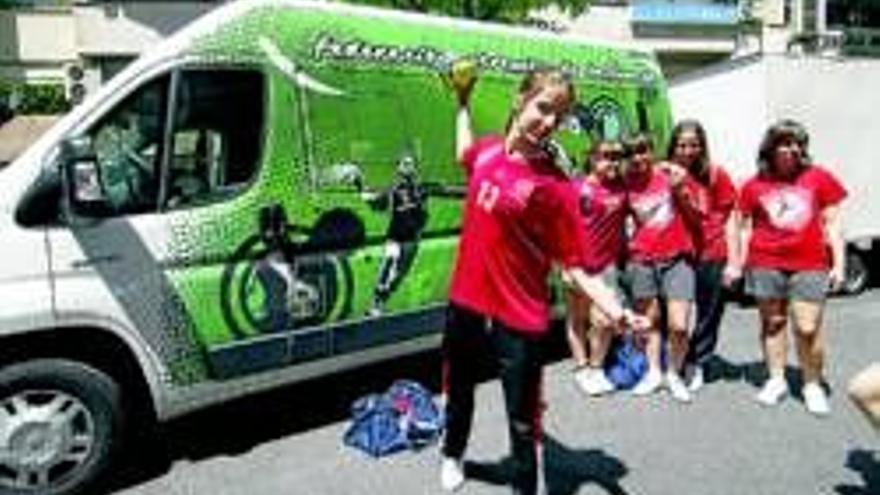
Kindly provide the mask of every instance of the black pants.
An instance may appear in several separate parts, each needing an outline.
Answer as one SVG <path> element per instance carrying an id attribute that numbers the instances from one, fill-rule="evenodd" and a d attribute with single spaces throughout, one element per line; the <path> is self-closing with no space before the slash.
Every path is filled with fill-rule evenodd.
<path id="1" fill-rule="evenodd" d="M 537 488 L 537 448 L 540 437 L 541 342 L 482 315 L 451 303 L 449 308 L 443 342 L 445 385 L 448 398 L 446 409 L 447 429 L 442 450 L 445 456 L 462 458 L 468 442 L 473 416 L 475 387 L 479 380 L 489 372 L 498 371 L 502 386 L 507 415 L 514 473 L 513 485 L 516 493 L 533 494 Z"/>
<path id="2" fill-rule="evenodd" d="M 723 273 L 725 265 L 725 261 L 702 261 L 695 264 L 696 286 L 695 300 L 696 304 L 696 324 L 690 340 L 688 353 L 686 361 L 687 365 L 703 365 L 714 353 L 717 345 L 719 329 L 726 302 L 726 291 L 723 285 Z"/>

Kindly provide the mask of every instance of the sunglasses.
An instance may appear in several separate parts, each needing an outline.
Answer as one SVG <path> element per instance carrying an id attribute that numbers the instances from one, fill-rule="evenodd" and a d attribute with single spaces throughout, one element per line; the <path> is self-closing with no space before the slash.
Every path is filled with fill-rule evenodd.
<path id="1" fill-rule="evenodd" d="M 631 147 L 629 151 L 631 155 L 643 154 L 650 153 L 651 149 L 650 145 L 643 143 L 637 143 Z"/>
<path id="2" fill-rule="evenodd" d="M 614 161 L 621 161 L 624 157 L 624 152 L 617 150 L 613 151 L 604 151 L 597 154 L 597 158 L 601 160 Z"/>

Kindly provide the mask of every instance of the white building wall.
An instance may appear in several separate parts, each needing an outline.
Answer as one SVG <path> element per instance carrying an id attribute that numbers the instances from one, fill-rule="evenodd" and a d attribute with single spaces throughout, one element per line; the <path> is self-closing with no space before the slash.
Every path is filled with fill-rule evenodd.
<path id="1" fill-rule="evenodd" d="M 771 26 L 783 26 L 785 23 L 785 17 L 784 13 L 785 9 L 785 0 L 760 0 L 755 13 L 759 17 L 763 19 L 766 25 Z"/>
<path id="2" fill-rule="evenodd" d="M 0 10 L 0 76 L 18 79 L 23 77 L 28 80 L 59 80 L 62 76 L 62 65 L 76 59 L 75 36 L 75 29 L 70 9 L 18 10 L 11 10 Z"/>
<path id="3" fill-rule="evenodd" d="M 632 15 L 631 7 L 627 5 L 594 5 L 584 14 L 575 19 L 571 19 L 556 8 L 549 8 L 539 12 L 534 16 L 548 20 L 567 31 L 593 38 L 630 44 L 643 48 L 667 52 L 706 53 L 731 53 L 735 48 L 735 41 L 733 37 L 721 38 L 707 36 L 686 38 L 672 34 L 664 36 L 639 37 L 634 34 L 631 23 Z"/>
<path id="4" fill-rule="evenodd" d="M 149 46 L 153 45 L 214 7 L 214 3 L 194 2 L 120 3 L 101 6 L 87 5 L 74 7 L 74 21 L 76 28 L 76 48 L 81 56 L 130 56 L 137 55 Z"/>
<path id="5" fill-rule="evenodd" d="M 629 23 L 630 16 L 628 6 L 609 6 L 595 5 L 590 7 L 588 12 L 575 19 L 570 19 L 567 14 L 562 13 L 556 8 L 549 8 L 537 13 L 536 17 L 548 19 L 566 31 L 577 33 L 588 37 L 617 42 L 629 43 L 634 41 L 632 30 Z"/>
<path id="6" fill-rule="evenodd" d="M 732 55 L 742 48 L 733 32 L 726 35 L 720 35 L 710 29 L 703 35 L 696 34 L 690 25 L 688 35 L 684 35 L 674 26 L 669 26 L 666 30 L 654 28 L 649 36 L 634 33 L 632 6 L 625 4 L 618 5 L 592 5 L 586 13 L 574 19 L 555 8 L 548 8 L 537 12 L 534 17 L 546 20 L 563 31 L 577 34 L 592 38 L 622 43 L 657 52 L 664 71 L 667 75 L 679 74 Z"/>
<path id="7" fill-rule="evenodd" d="M 72 63 L 77 63 L 85 69 L 85 84 L 89 90 L 94 90 L 104 78 L 101 69 L 101 59 L 120 57 L 135 57 L 140 53 L 219 4 L 214 2 L 182 2 L 121 2 L 99 5 L 84 3 L 67 8 L 16 9 L 0 10 L 0 78 L 30 81 L 62 81 L 65 77 L 65 68 Z"/>

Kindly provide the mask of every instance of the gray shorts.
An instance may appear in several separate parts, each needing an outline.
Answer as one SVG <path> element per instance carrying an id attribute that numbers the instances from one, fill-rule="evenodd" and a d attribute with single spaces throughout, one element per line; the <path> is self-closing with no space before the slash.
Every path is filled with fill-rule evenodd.
<path id="1" fill-rule="evenodd" d="M 751 268 L 745 272 L 745 289 L 748 294 L 758 299 L 786 299 L 820 302 L 826 300 L 829 281 L 828 273 L 824 271 L 791 271 L 761 268 Z"/>
<path id="2" fill-rule="evenodd" d="M 661 298 L 690 301 L 694 300 L 695 290 L 695 275 L 693 267 L 688 261 L 682 258 L 678 258 L 674 260 L 644 263 L 640 262 L 629 262 L 627 266 L 627 276 L 633 298 L 637 300 L 662 297 Z"/>

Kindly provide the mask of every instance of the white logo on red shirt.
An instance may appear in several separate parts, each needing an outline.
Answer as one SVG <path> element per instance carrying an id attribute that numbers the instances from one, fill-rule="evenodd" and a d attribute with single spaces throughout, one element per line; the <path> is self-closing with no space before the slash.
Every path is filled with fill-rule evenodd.
<path id="1" fill-rule="evenodd" d="M 771 224 L 780 229 L 800 231 L 806 227 L 812 217 L 812 194 L 809 190 L 799 187 L 789 187 L 783 189 L 771 191 L 760 197 L 760 202 L 767 214 Z"/>
<path id="2" fill-rule="evenodd" d="M 615 195 L 609 195 L 604 198 L 603 205 L 608 211 L 620 209 L 624 205 L 622 197 Z"/>
<path id="3" fill-rule="evenodd" d="M 640 225 L 652 228 L 662 229 L 670 224 L 674 218 L 674 212 L 670 194 L 666 191 L 653 194 L 646 194 L 641 196 L 633 202 L 633 209 Z"/>
<path id="4" fill-rule="evenodd" d="M 610 213 L 620 209 L 624 206 L 624 202 L 623 197 L 608 190 L 603 191 L 599 186 L 584 182 L 580 189 L 580 208 L 582 215 L 586 216 L 594 212 L 599 213 Z"/>
<path id="5" fill-rule="evenodd" d="M 592 209 L 593 198 L 594 194 L 593 188 L 587 183 L 583 183 L 580 192 L 580 206 L 581 214 L 585 216 L 589 214 Z"/>
<path id="6" fill-rule="evenodd" d="M 500 188 L 488 180 L 483 179 L 480 183 L 478 192 L 476 198 L 476 204 L 488 212 L 492 211 L 497 201 L 500 194 Z"/>
<path id="7" fill-rule="evenodd" d="M 534 181 L 524 178 L 520 178 L 515 181 L 512 191 L 512 195 L 515 200 L 524 205 L 527 203 L 535 187 Z"/>

